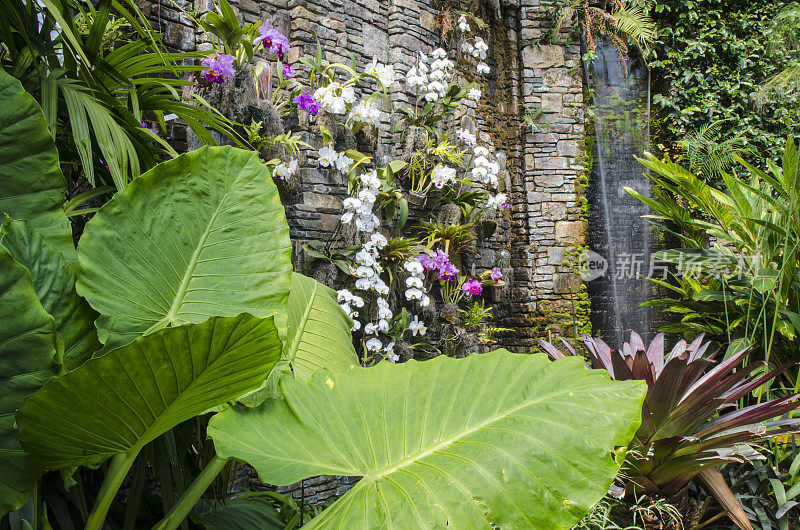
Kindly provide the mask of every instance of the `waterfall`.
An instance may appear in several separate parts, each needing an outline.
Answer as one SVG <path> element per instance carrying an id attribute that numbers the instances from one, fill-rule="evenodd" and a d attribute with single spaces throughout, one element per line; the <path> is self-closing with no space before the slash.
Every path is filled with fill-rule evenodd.
<path id="1" fill-rule="evenodd" d="M 635 159 L 649 149 L 650 87 L 650 73 L 643 61 L 624 58 L 628 75 L 623 70 L 617 50 L 612 44 L 597 42 L 596 59 L 586 68 L 588 85 L 593 91 L 593 106 L 595 137 L 592 168 L 586 193 L 589 203 L 589 233 L 587 243 L 589 248 L 606 259 L 609 266 L 604 275 L 588 282 L 593 335 L 601 337 L 613 347 L 621 344 L 625 330 L 634 329 L 646 340 L 652 337 L 650 308 L 639 306 L 651 298 L 652 284 L 644 278 L 651 272 L 651 229 L 642 216 L 649 213 L 647 206 L 624 192 L 624 187 L 632 187 L 644 195 L 650 195 L 650 183 L 645 174 L 646 168 Z"/>

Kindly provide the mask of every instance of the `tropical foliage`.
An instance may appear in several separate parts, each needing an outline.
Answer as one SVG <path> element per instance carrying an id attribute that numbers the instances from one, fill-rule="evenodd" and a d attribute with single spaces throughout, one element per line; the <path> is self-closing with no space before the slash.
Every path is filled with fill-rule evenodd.
<path id="1" fill-rule="evenodd" d="M 780 351 L 779 357 L 796 360 L 798 354 L 795 340 L 800 330 L 800 303 L 798 285 L 798 249 L 800 198 L 798 187 L 798 154 L 794 140 L 790 139 L 786 144 L 781 167 L 766 159 L 767 172 L 760 170 L 735 155 L 749 174 L 748 178 L 729 175 L 720 169 L 727 191 L 709 185 L 680 166 L 668 160 L 660 161 L 650 154 L 642 162 L 652 171 L 653 197 L 648 198 L 631 189 L 626 190 L 652 207 L 654 221 L 678 238 L 683 248 L 661 251 L 656 258 L 676 267 L 674 284 L 654 279 L 675 295 L 650 302 L 682 316 L 680 322 L 666 327 L 665 331 L 706 332 L 719 341 L 754 344 L 757 353 L 769 361 Z"/>
<path id="2" fill-rule="evenodd" d="M 72 193 L 89 185 L 99 187 L 98 193 L 108 192 L 104 185 L 121 189 L 142 172 L 154 166 L 163 155 L 178 155 L 162 136 L 171 115 L 186 124 L 205 145 L 216 145 L 212 130 L 239 142 L 231 122 L 222 116 L 191 88 L 195 82 L 180 78 L 185 73 L 198 73 L 205 69 L 199 63 L 209 52 L 168 52 L 159 34 L 152 30 L 136 3 L 128 0 L 104 0 L 98 3 L 82 0 L 55 0 L 44 2 L 21 0 L 4 0 L 0 6 L 5 14 L 0 22 L 0 66 L 21 82 L 43 108 L 49 134 L 57 143 L 61 163 Z M 87 200 L 94 195 L 90 192 L 80 197 Z"/>
<path id="3" fill-rule="evenodd" d="M 779 158 L 787 136 L 797 135 L 800 128 L 800 108 L 795 95 L 787 93 L 785 98 L 764 97 L 761 106 L 755 105 L 755 96 L 762 84 L 791 64 L 795 55 L 775 50 L 774 43 L 784 40 L 774 32 L 774 24 L 781 9 L 796 2 L 792 0 L 778 0 L 767 2 L 754 2 L 747 0 L 655 0 L 649 10 L 658 28 L 648 61 L 652 73 L 653 87 L 654 143 L 677 157 L 679 153 L 678 142 L 711 122 L 725 120 L 726 126 L 715 132 L 712 139 L 718 143 L 734 137 L 742 137 L 753 150 L 746 160 L 757 165 L 762 156 L 774 160 Z"/>
<path id="4" fill-rule="evenodd" d="M 616 382 L 569 359 L 552 364 L 543 355 L 519 355 L 501 351 L 460 360 L 442 358 L 433 362 L 358 368 L 348 317 L 338 305 L 335 292 L 291 270 L 288 229 L 269 169 L 252 153 L 229 147 L 206 147 L 154 166 L 116 194 L 91 218 L 79 240 L 75 267 L 35 227 L 33 220 L 53 209 L 53 194 L 36 195 L 39 200 L 3 202 L 7 215 L 0 241 L 0 301 L 11 310 L 0 329 L 0 355 L 2 374 L 0 508 L 21 525 L 36 528 L 84 526 L 91 529 L 156 522 L 160 528 L 177 528 L 187 516 L 200 521 L 220 507 L 226 520 L 297 523 L 291 501 L 247 494 L 224 506 L 228 489 L 203 499 L 209 486 L 237 465 L 230 458 L 250 461 L 266 481 L 288 483 L 327 471 L 366 477 L 349 494 L 310 523 L 319 526 L 342 520 L 390 521 L 414 513 L 420 526 L 443 528 L 457 521 L 474 528 L 539 519 L 559 528 L 570 528 L 605 492 L 619 468 L 614 452 L 627 444 L 638 426 L 643 389 L 639 384 Z M 62 196 L 67 195 L 53 142 L 39 141 L 45 152 L 33 156 L 9 142 L 0 145 L 0 165 L 28 173 L 44 159 L 53 169 L 43 175 Z M 26 111 L 15 125 L 18 135 L 50 139 L 42 113 L 18 81 L 11 81 L 4 96 Z M 162 512 L 142 500 L 148 495 L 146 472 L 153 461 L 157 470 Z M 599 423 L 590 405 L 599 401 L 617 409 Z M 115 502 L 127 475 L 133 475 L 123 503 Z M 17 176 L 3 182 L 3 196 L 11 197 Z M 415 476 L 424 476 L 424 484 L 410 489 Z M 500 395 L 494 389 L 514 379 Z M 52 218 L 66 215 L 55 208 Z"/>

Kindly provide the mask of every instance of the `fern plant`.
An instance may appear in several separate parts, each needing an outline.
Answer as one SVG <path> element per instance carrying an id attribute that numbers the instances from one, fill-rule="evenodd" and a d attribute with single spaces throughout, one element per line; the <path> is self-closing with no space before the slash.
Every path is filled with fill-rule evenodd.
<path id="1" fill-rule="evenodd" d="M 551 39 L 556 40 L 563 27 L 574 24 L 579 27 L 589 52 L 594 51 L 598 38 L 602 37 L 609 40 L 618 50 L 621 57 L 626 56 L 629 50 L 626 40 L 632 41 L 645 56 L 656 36 L 656 27 L 649 15 L 646 3 L 638 1 L 610 0 L 607 8 L 591 5 L 589 0 L 565 0 L 557 9 L 554 27 L 551 32 Z"/>
<path id="2" fill-rule="evenodd" d="M 721 180 L 724 173 L 728 171 L 734 163 L 736 156 L 744 157 L 753 153 L 753 149 L 747 145 L 746 139 L 740 136 L 719 140 L 723 126 L 728 120 L 719 120 L 703 125 L 700 129 L 689 134 L 679 142 L 679 146 L 683 149 L 690 171 L 706 178 Z"/>

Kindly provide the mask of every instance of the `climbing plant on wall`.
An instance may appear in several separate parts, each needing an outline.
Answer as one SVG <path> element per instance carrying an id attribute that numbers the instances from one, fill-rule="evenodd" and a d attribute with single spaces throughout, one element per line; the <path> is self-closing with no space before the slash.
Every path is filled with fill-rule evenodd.
<path id="1" fill-rule="evenodd" d="M 773 160 L 779 158 L 786 136 L 800 132 L 800 109 L 796 96 L 780 102 L 765 101 L 763 106 L 757 107 L 754 96 L 764 82 L 787 66 L 787 56 L 771 53 L 765 33 L 770 31 L 774 18 L 789 1 L 757 2 L 738 0 L 657 0 L 650 11 L 659 28 L 650 59 L 653 83 L 653 115 L 657 116 L 656 141 L 668 148 L 687 135 L 711 121 L 722 119 L 730 120 L 718 133 L 718 140 L 738 136 L 744 137 L 757 157 L 750 162 L 759 162 L 761 152 Z"/>

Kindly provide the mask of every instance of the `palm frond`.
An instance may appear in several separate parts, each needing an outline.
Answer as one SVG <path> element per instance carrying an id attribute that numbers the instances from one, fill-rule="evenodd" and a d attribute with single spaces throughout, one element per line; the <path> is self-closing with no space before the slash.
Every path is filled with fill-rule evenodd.
<path id="1" fill-rule="evenodd" d="M 139 156 L 125 129 L 119 125 L 109 109 L 77 82 L 66 78 L 60 78 L 57 82 L 66 103 L 73 136 L 87 179 L 92 185 L 96 185 L 94 169 L 94 160 L 92 147 L 94 138 L 102 154 L 117 189 L 123 189 L 131 179 L 140 174 Z"/>
<path id="2" fill-rule="evenodd" d="M 617 30 L 620 35 L 627 37 L 634 41 L 641 51 L 646 52 L 654 42 L 656 35 L 656 26 L 645 8 L 641 6 L 634 5 L 622 8 L 612 15 L 616 20 Z"/>

